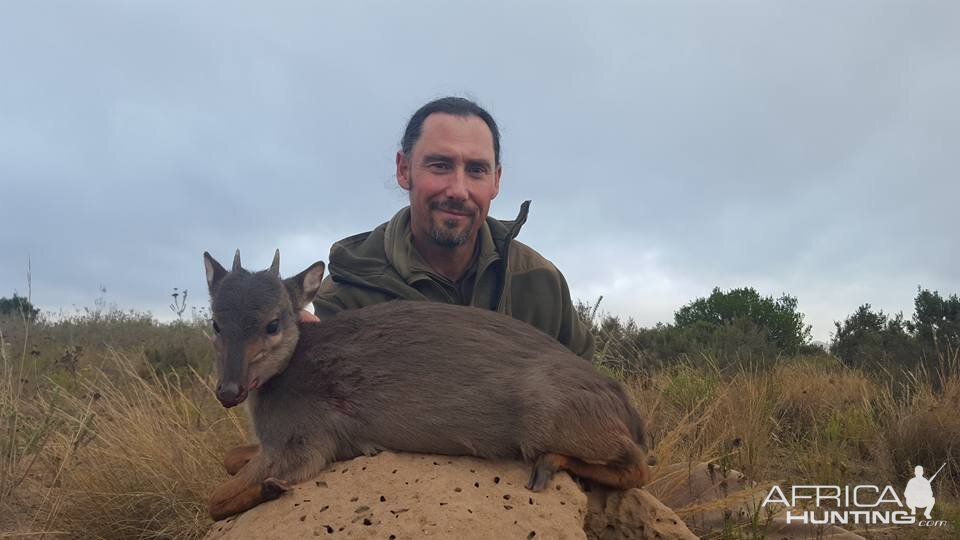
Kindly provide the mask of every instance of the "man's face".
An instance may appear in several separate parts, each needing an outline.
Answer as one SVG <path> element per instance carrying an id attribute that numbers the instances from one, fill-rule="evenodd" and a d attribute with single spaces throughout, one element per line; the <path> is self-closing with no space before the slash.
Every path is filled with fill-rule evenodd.
<path id="1" fill-rule="evenodd" d="M 414 236 L 418 238 L 430 238 L 439 245 L 452 248 L 465 244 L 475 236 L 488 213 L 491 200 L 498 194 L 501 169 L 495 163 L 492 133 L 483 120 L 475 116 L 463 117 L 435 112 L 425 119 L 419 139 L 411 150 L 409 159 L 400 151 L 397 155 L 397 179 L 399 185 L 410 192 L 411 222 Z"/>

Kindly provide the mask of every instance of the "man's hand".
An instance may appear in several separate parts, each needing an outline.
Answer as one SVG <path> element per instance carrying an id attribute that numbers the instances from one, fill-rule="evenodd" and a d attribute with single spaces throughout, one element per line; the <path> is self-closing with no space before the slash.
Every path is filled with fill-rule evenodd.
<path id="1" fill-rule="evenodd" d="M 305 322 L 309 323 L 320 322 L 320 319 L 312 313 L 306 310 L 301 310 L 299 313 L 299 318 L 300 322 Z"/>

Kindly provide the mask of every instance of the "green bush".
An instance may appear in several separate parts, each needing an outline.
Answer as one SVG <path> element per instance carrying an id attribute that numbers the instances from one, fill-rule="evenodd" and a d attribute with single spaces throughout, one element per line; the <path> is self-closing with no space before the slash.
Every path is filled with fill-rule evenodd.
<path id="1" fill-rule="evenodd" d="M 909 332 L 901 313 L 889 318 L 883 311 L 873 312 L 869 303 L 860 307 L 842 323 L 835 322 L 836 331 L 830 349 L 831 353 L 837 356 L 847 365 L 857 367 L 897 366 L 906 367 L 915 365 L 920 356 L 916 340 Z"/>
<path id="2" fill-rule="evenodd" d="M 718 287 L 714 289 L 709 297 L 699 298 L 680 308 L 675 314 L 675 326 L 682 329 L 699 324 L 705 324 L 717 328 L 744 320 L 751 322 L 754 327 L 764 332 L 779 351 L 792 354 L 809 341 L 811 326 L 803 324 L 804 315 L 797 310 L 797 298 L 784 294 L 778 300 L 770 296 L 763 297 L 754 288 L 736 288 L 723 293 Z"/>
<path id="3" fill-rule="evenodd" d="M 0 297 L 0 315 L 15 315 L 25 317 L 30 320 L 35 320 L 39 315 L 39 309 L 35 308 L 32 304 L 26 297 L 22 297 L 15 293 L 12 298 Z"/>
<path id="4" fill-rule="evenodd" d="M 895 373 L 904 370 L 911 370 L 919 366 L 926 368 L 940 367 L 944 359 L 952 357 L 960 347 L 960 299 L 955 294 L 944 298 L 936 291 L 919 288 L 914 303 L 915 311 L 911 320 L 905 320 L 902 313 L 891 316 L 881 311 L 874 312 L 869 304 L 864 304 L 842 322 L 835 322 L 836 331 L 829 350 L 847 365 L 858 367 L 879 367 Z"/>
<path id="5" fill-rule="evenodd" d="M 693 320 L 688 309 L 684 312 L 682 325 L 658 324 L 651 328 L 641 328 L 632 320 L 609 315 L 597 316 L 600 301 L 594 304 L 578 302 L 576 307 L 580 316 L 590 322 L 596 345 L 595 360 L 599 364 L 615 372 L 628 373 L 646 372 L 691 361 L 701 362 L 707 357 L 722 371 L 734 366 L 767 366 L 787 351 L 783 350 L 768 329 L 745 317 L 736 317 L 726 320 L 722 317 L 712 320 Z M 808 354 L 824 353 L 815 347 L 804 344 L 793 351 Z"/>
<path id="6" fill-rule="evenodd" d="M 913 334 L 925 355 L 936 357 L 943 351 L 960 346 L 960 298 L 955 294 L 943 299 L 937 291 L 930 291 L 918 287 L 918 292 L 914 302 L 915 310 L 911 321 L 905 323 L 906 328 Z"/>

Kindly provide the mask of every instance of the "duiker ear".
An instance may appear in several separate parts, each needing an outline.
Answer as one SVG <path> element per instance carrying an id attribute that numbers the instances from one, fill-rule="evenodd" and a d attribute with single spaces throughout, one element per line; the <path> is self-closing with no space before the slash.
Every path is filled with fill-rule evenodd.
<path id="1" fill-rule="evenodd" d="M 207 282 L 210 295 L 213 296 L 221 280 L 227 273 L 226 269 L 211 256 L 208 252 L 204 252 L 203 256 Z"/>
<path id="2" fill-rule="evenodd" d="M 312 302 L 321 284 L 325 268 L 324 262 L 316 262 L 302 272 L 294 276 L 283 281 L 288 290 L 292 302 L 297 310 L 302 309 Z"/>

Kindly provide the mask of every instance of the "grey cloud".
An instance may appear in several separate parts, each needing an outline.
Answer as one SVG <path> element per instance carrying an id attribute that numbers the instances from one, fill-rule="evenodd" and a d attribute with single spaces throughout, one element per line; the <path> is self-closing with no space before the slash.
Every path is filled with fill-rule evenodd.
<path id="1" fill-rule="evenodd" d="M 766 3 L 762 2 L 580 3 L 480 3 L 412 2 L 290 3 L 104 2 L 7 5 L 0 24 L 0 179 L 8 225 L 0 230 L 0 286 L 22 291 L 26 254 L 34 261 L 36 299 L 44 308 L 91 303 L 101 282 L 118 304 L 164 312 L 171 287 L 204 290 L 198 254 L 207 248 L 225 258 L 236 246 L 266 266 L 274 246 L 283 249 L 290 272 L 326 255 L 331 241 L 381 223 L 405 200 L 392 181 L 393 155 L 407 115 L 429 98 L 451 93 L 470 95 L 489 107 L 503 127 L 505 173 L 494 215 L 510 219 L 523 199 L 535 200 L 523 238 L 563 268 L 576 296 L 606 295 L 608 306 L 650 323 L 671 318 L 674 307 L 717 286 L 758 285 L 768 294 L 794 293 L 810 311 L 818 338 L 863 301 L 907 311 L 917 283 L 953 292 L 960 280 L 953 210 L 960 195 L 956 174 L 960 140 L 959 5 L 945 2 Z"/>

